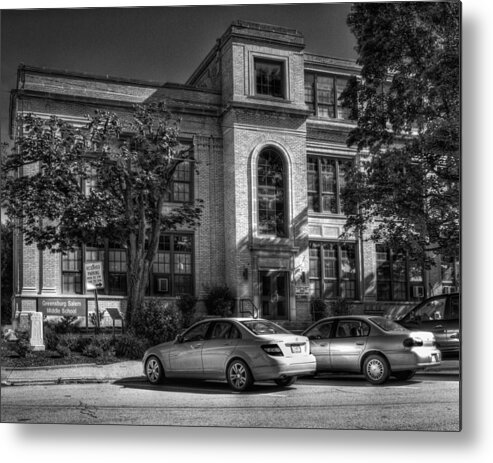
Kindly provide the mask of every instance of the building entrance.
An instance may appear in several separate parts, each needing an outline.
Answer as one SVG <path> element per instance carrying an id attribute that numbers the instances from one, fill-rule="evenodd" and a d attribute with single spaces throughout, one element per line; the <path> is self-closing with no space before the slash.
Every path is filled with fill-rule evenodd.
<path id="1" fill-rule="evenodd" d="M 260 294 L 262 313 L 262 317 L 275 320 L 287 320 L 289 312 L 289 272 L 283 271 L 260 271 Z"/>

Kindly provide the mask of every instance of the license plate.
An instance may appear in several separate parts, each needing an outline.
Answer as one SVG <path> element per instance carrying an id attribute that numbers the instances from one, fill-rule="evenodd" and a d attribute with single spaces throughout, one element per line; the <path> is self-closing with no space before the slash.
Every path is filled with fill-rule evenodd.
<path id="1" fill-rule="evenodd" d="M 293 346 L 291 346 L 291 349 L 292 353 L 301 353 L 301 346 L 297 345 Z"/>

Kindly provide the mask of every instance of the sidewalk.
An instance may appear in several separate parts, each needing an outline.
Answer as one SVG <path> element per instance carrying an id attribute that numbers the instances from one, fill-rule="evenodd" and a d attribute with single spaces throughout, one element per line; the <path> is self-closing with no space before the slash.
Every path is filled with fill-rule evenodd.
<path id="1" fill-rule="evenodd" d="M 142 364 L 140 361 L 128 361 L 105 365 L 89 364 L 73 365 L 53 367 L 42 367 L 15 369 L 1 367 L 1 386 L 7 386 L 38 385 L 68 383 L 87 383 L 110 382 L 125 379 L 140 377 L 144 378 Z M 422 370 L 418 370 L 418 374 L 459 375 L 459 360 L 444 360 L 438 367 L 428 367 Z"/>

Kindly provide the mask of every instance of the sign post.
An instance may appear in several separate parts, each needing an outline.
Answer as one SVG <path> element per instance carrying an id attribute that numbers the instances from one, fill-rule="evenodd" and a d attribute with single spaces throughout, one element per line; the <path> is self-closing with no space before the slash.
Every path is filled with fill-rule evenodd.
<path id="1" fill-rule="evenodd" d="M 98 295 L 97 290 L 104 288 L 103 262 L 99 261 L 91 262 L 85 264 L 85 272 L 86 290 L 94 290 L 95 302 L 95 332 L 99 334 L 100 326 L 100 315 L 98 301 Z"/>

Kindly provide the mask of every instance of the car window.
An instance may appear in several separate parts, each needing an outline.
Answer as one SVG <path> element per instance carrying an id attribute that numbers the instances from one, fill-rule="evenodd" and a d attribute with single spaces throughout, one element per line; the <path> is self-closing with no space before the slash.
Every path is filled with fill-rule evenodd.
<path id="1" fill-rule="evenodd" d="M 322 322 L 316 325 L 309 330 L 303 335 L 307 336 L 310 340 L 317 339 L 329 339 L 330 335 L 333 324 L 333 321 L 327 322 Z"/>
<path id="2" fill-rule="evenodd" d="M 357 337 L 368 336 L 370 329 L 368 324 L 358 320 L 342 320 L 338 322 L 335 336 L 336 338 L 353 337 Z"/>
<path id="3" fill-rule="evenodd" d="M 409 317 L 410 320 L 424 321 L 431 320 L 439 320 L 444 318 L 446 302 L 446 297 L 442 297 L 440 298 L 432 299 L 417 309 L 410 312 Z"/>
<path id="4" fill-rule="evenodd" d="M 371 317 L 370 320 L 376 324 L 382 329 L 386 331 L 407 331 L 407 329 L 392 320 L 387 319 L 383 317 Z"/>
<path id="5" fill-rule="evenodd" d="M 206 337 L 207 331 L 211 322 L 205 322 L 200 324 L 193 327 L 183 334 L 183 342 L 192 342 L 204 340 Z"/>
<path id="6" fill-rule="evenodd" d="M 459 297 L 458 295 L 457 295 L 450 296 L 449 304 L 450 304 L 448 319 L 458 319 L 460 316 L 460 302 Z"/>
<path id="7" fill-rule="evenodd" d="M 231 324 L 227 322 L 216 322 L 213 327 L 210 339 L 225 339 L 228 337 L 230 329 L 231 329 Z"/>
<path id="8" fill-rule="evenodd" d="M 272 334 L 291 334 L 291 333 L 278 325 L 266 320 L 251 320 L 247 321 L 243 321 L 242 324 L 255 334 L 259 335 Z"/>

